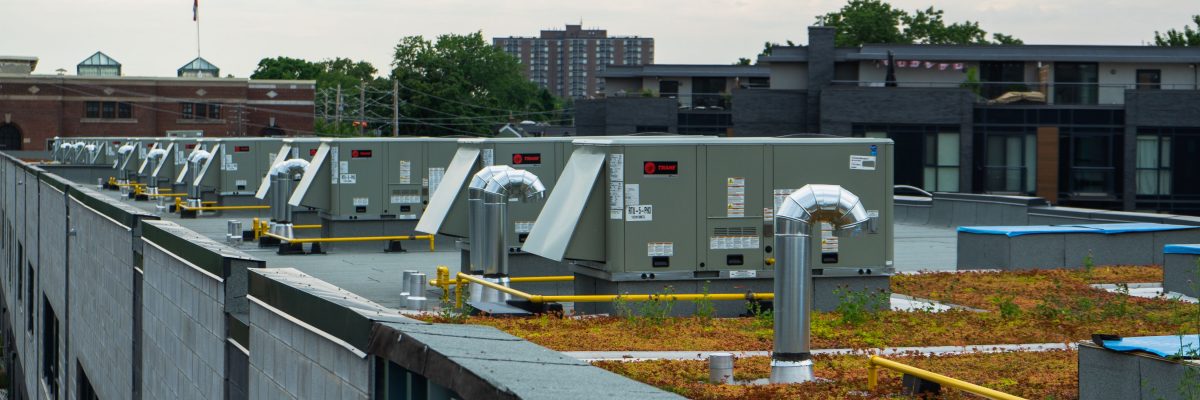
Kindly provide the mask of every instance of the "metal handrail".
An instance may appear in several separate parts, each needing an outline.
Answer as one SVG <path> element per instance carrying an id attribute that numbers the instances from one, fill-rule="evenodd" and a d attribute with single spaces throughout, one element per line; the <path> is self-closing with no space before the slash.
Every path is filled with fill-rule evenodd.
<path id="1" fill-rule="evenodd" d="M 868 389 L 874 391 L 878 383 L 878 367 L 884 367 L 905 374 L 915 376 L 921 379 L 933 382 L 967 392 L 992 399 L 1005 400 L 1025 400 L 1024 398 L 1001 392 L 981 386 L 893 361 L 874 355 L 869 358 L 868 373 Z"/>
<path id="2" fill-rule="evenodd" d="M 697 294 L 631 294 L 609 295 L 544 295 L 532 294 L 505 286 L 474 276 L 459 272 L 456 276 L 456 284 L 463 282 L 479 284 L 534 303 L 585 302 L 611 302 L 619 299 L 625 301 L 655 301 L 659 300 L 692 301 L 705 299 L 717 301 L 750 300 L 774 300 L 774 293 L 757 293 L 749 292 L 745 293 Z M 440 279 L 429 284 L 447 290 L 450 283 L 448 279 L 444 281 Z"/>

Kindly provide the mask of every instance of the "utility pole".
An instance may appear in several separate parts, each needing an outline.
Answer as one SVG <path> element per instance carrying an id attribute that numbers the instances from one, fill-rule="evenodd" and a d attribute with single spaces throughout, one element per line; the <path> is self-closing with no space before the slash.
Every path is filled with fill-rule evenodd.
<path id="1" fill-rule="evenodd" d="M 393 103 L 392 101 L 393 112 L 392 137 L 399 137 L 399 105 L 398 90 L 399 88 L 398 79 L 393 78 Z"/>
<path id="2" fill-rule="evenodd" d="M 360 84 L 359 109 L 359 117 L 358 119 L 359 123 L 358 136 L 363 136 L 365 127 L 363 123 L 365 121 L 365 93 L 366 83 L 365 81 Z"/>
<path id="3" fill-rule="evenodd" d="M 341 121 L 342 101 L 343 100 L 342 93 L 342 88 L 340 83 L 339 83 L 336 90 L 335 107 L 335 126 L 340 126 Z"/>

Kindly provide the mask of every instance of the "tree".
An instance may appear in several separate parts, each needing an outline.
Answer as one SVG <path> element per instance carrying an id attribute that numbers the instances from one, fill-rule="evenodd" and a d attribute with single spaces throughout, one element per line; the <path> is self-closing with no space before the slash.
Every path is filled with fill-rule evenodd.
<path id="1" fill-rule="evenodd" d="M 839 47 L 853 47 L 869 44 L 1021 44 L 1020 40 L 1005 34 L 993 34 L 994 41 L 988 41 L 986 32 L 974 21 L 966 21 L 946 24 L 943 18 L 944 11 L 930 7 L 910 12 L 894 8 L 881 0 L 850 0 L 840 10 L 816 17 L 818 25 L 836 28 L 835 45 Z"/>
<path id="2" fill-rule="evenodd" d="M 374 79 L 374 75 L 378 72 L 374 66 L 367 62 L 341 58 L 330 59 L 314 62 L 301 59 L 287 57 L 263 58 L 250 78 L 255 79 L 280 79 L 303 80 L 316 80 L 318 89 L 336 87 L 340 84 L 347 89 L 358 86 L 364 82 L 369 82 Z"/>
<path id="3" fill-rule="evenodd" d="M 450 34 L 438 36 L 434 42 L 419 36 L 404 37 L 395 47 L 391 78 L 398 81 L 401 93 L 402 130 L 406 132 L 434 135 L 443 134 L 468 133 L 492 135 L 496 125 L 512 120 L 554 121 L 560 102 L 545 89 L 541 89 L 524 77 L 517 59 L 486 42 L 479 31 L 465 35 Z"/>
<path id="4" fill-rule="evenodd" d="M 733 63 L 735 64 L 733 65 L 746 66 L 752 65 L 752 60 L 748 58 L 742 57 L 740 57 L 737 62 Z"/>
<path id="5" fill-rule="evenodd" d="M 1197 25 L 1198 29 L 1193 29 L 1189 26 L 1184 26 L 1182 31 L 1171 29 L 1164 33 L 1155 31 L 1154 45 L 1159 46 L 1169 46 L 1173 47 L 1194 46 L 1200 46 L 1200 15 L 1194 15 L 1191 20 Z"/>

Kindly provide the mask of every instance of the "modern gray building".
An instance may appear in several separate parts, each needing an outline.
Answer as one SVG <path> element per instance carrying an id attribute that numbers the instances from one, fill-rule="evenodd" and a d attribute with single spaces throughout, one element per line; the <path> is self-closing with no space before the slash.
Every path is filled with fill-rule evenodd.
<path id="1" fill-rule="evenodd" d="M 606 91 L 605 79 L 597 75 L 610 66 L 654 64 L 654 38 L 634 36 L 609 36 L 605 29 L 583 29 L 581 25 L 568 25 L 562 30 L 541 30 L 539 37 L 493 37 L 493 44 L 518 59 L 522 66 L 522 72 L 533 82 L 558 96 L 574 98 L 593 97 Z"/>
<path id="2" fill-rule="evenodd" d="M 808 46 L 774 46 L 770 55 L 760 56 L 755 68 L 769 68 L 769 89 L 743 85 L 733 89 L 720 113 L 728 115 L 727 123 L 693 129 L 693 110 L 684 109 L 654 86 L 656 79 L 644 79 L 642 87 L 620 87 L 625 93 L 658 90 L 657 97 L 622 96 L 610 86 L 604 99 L 576 101 L 576 124 L 580 135 L 616 134 L 650 130 L 690 133 L 724 131 L 739 137 L 807 133 L 892 138 L 896 143 L 896 182 L 932 191 L 1038 195 L 1059 204 L 1114 209 L 1200 213 L 1200 162 L 1189 156 L 1200 149 L 1200 48 L 1133 46 L 1040 45 L 869 45 L 852 48 L 836 48 L 833 28 L 810 27 Z M 692 66 L 692 77 L 715 73 L 726 66 Z M 895 72 L 893 85 L 886 80 L 889 68 Z"/>

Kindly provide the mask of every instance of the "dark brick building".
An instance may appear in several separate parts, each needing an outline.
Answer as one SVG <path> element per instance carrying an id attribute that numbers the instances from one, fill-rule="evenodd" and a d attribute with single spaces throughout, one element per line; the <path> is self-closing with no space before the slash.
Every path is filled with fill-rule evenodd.
<path id="1" fill-rule="evenodd" d="M 1038 195 L 1059 204 L 1101 208 L 1200 214 L 1200 162 L 1194 156 L 1200 147 L 1200 48 L 1137 46 L 1032 45 L 869 45 L 852 48 L 835 48 L 833 28 L 809 27 L 809 45 L 773 47 L 770 55 L 760 56 L 756 67 L 770 68 L 769 88 L 734 88 L 728 105 L 720 111 L 732 117 L 717 122 L 734 136 L 771 136 L 803 132 L 850 136 L 887 137 L 896 142 L 895 182 L 932 191 Z M 576 124 L 580 135 L 617 134 L 652 126 L 683 134 L 713 132 L 710 126 L 698 131 L 684 121 L 694 112 L 669 111 L 667 115 L 646 116 L 650 100 L 675 105 L 675 98 L 627 98 L 610 89 L 604 99 L 576 101 Z M 645 80 L 642 86 L 620 88 L 628 92 L 654 88 L 654 80 Z M 694 66 L 694 74 L 704 73 L 705 66 Z M 887 83 L 889 66 L 896 80 Z"/>
<path id="2" fill-rule="evenodd" d="M 566 30 L 543 30 L 538 37 L 501 37 L 493 38 L 494 45 L 520 60 L 523 72 L 531 81 L 561 97 L 589 97 L 606 91 L 605 79 L 597 75 L 611 65 L 633 65 L 654 64 L 654 39 L 634 36 L 608 36 L 605 29 L 584 29 L 579 25 L 566 25 Z"/>
<path id="3" fill-rule="evenodd" d="M 48 140 L 56 136 L 161 136 L 175 130 L 202 131 L 204 136 L 251 136 L 307 134 L 313 129 L 314 81 L 281 81 L 207 77 L 216 75 L 215 67 L 198 57 L 178 72 L 189 77 L 133 77 L 120 75 L 120 65 L 101 52 L 85 60 L 78 68 L 79 75 L 48 75 L 32 74 L 36 59 L 24 70 L 12 66 L 0 74 L 0 150 L 44 150 Z M 16 60 L 7 62 L 10 66 L 28 58 L 2 58 Z M 212 67 L 209 71 L 196 71 L 195 66 Z"/>

